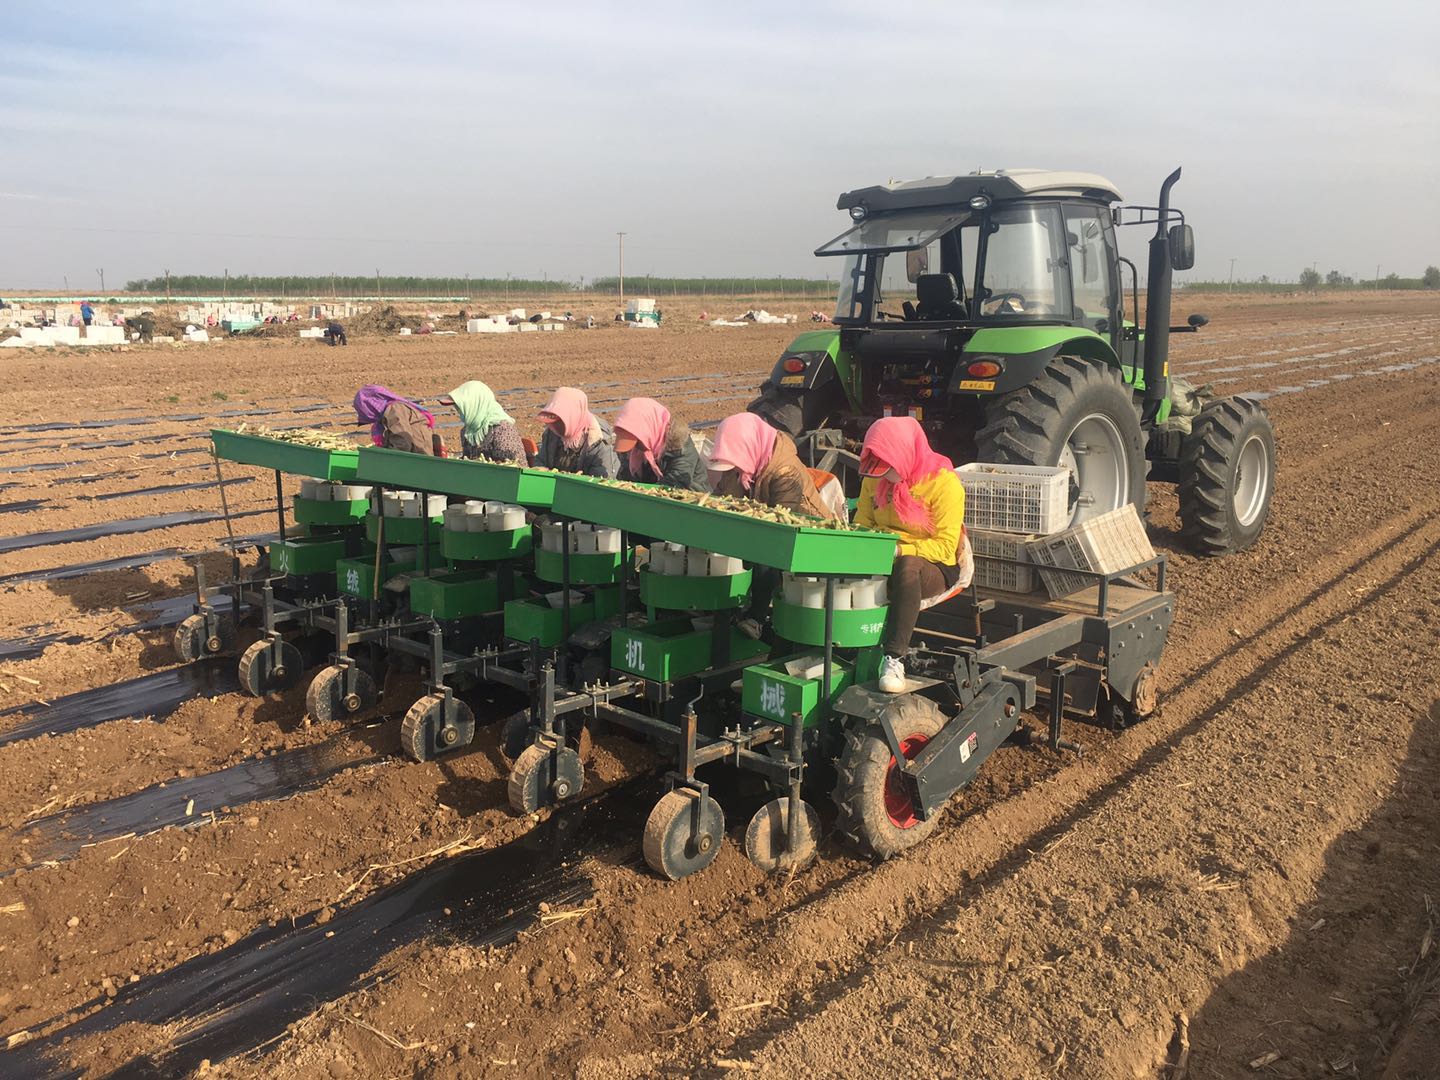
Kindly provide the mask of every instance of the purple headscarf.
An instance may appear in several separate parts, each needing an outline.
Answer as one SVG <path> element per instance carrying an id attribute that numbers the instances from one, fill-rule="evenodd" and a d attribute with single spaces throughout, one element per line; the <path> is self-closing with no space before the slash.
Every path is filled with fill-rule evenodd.
<path id="1" fill-rule="evenodd" d="M 353 403 L 358 422 L 371 424 L 372 441 L 378 446 L 383 446 L 383 429 L 380 417 L 388 406 L 396 402 L 404 403 L 415 409 L 426 417 L 427 423 L 432 430 L 435 426 L 435 418 L 431 413 L 414 402 L 400 396 L 384 386 L 376 384 L 362 386 L 355 395 Z"/>

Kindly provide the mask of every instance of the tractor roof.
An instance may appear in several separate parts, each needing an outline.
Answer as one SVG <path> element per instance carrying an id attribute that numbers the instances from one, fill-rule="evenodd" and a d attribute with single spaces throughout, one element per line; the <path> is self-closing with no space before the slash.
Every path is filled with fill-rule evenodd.
<path id="1" fill-rule="evenodd" d="M 898 181 L 853 190 L 842 194 L 837 201 L 837 208 L 843 211 L 862 204 L 871 212 L 938 206 L 965 205 L 973 197 L 984 192 L 997 201 L 1039 196 L 1076 196 L 1110 202 L 1122 200 L 1122 196 L 1108 180 L 1091 173 L 1020 168 L 976 172 L 962 176 L 931 177 L 920 180 Z"/>

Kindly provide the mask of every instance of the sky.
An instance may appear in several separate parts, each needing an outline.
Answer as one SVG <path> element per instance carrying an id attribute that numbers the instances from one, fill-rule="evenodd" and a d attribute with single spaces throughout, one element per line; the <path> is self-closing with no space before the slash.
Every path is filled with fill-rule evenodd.
<path id="1" fill-rule="evenodd" d="M 840 191 L 885 181 L 1017 166 L 1093 171 L 1110 179 L 1130 202 L 1153 203 L 1166 173 L 1184 167 L 1173 197 L 1196 231 L 1196 278 L 1293 279 L 1309 264 L 1366 278 L 1440 262 L 1440 9 L 1417 1 L 1353 3 L 969 3 L 683 4 L 322 1 L 55 3 L 16 6 L 0 26 L 0 288 L 81 289 L 173 273 L 354 274 L 592 278 L 616 272 L 618 231 L 624 231 L 626 274 L 834 276 L 811 252 L 848 224 L 834 202 Z M 1122 229 L 1125 249 L 1138 253 L 1145 235 Z"/>

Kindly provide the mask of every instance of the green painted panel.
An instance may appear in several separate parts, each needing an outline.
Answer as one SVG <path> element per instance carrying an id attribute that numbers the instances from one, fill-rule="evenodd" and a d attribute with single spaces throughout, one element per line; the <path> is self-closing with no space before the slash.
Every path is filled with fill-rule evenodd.
<path id="1" fill-rule="evenodd" d="M 334 572 L 337 561 L 345 556 L 345 540 L 325 537 L 292 537 L 272 542 L 269 549 L 271 566 L 277 572 L 296 576 Z"/>
<path id="2" fill-rule="evenodd" d="M 298 523 L 333 526 L 351 524 L 360 525 L 369 510 L 369 499 L 338 501 L 340 502 L 309 499 L 298 496 L 294 496 L 294 518 Z"/>
<path id="3" fill-rule="evenodd" d="M 504 634 L 508 638 L 525 644 L 536 638 L 543 647 L 552 647 L 561 643 L 563 635 L 563 614 L 561 609 L 551 607 L 547 600 L 526 598 L 508 601 L 504 607 Z M 570 605 L 572 631 L 597 618 L 595 602 L 588 601 Z"/>
<path id="4" fill-rule="evenodd" d="M 842 531 L 820 527 L 797 527 L 612 486 L 584 477 L 561 475 L 557 479 L 553 508 L 558 514 L 598 524 L 625 529 L 641 535 L 689 545 L 763 565 L 805 574 L 888 575 L 894 559 L 895 535 L 863 530 Z"/>
<path id="5" fill-rule="evenodd" d="M 446 558 L 456 561 L 497 561 L 520 558 L 529 554 L 532 549 L 532 527 L 526 526 L 514 531 L 470 533 L 443 529 L 441 537 L 441 549 Z"/>
<path id="6" fill-rule="evenodd" d="M 746 714 L 790 726 L 798 713 L 803 727 L 812 727 L 829 714 L 829 702 L 853 683 L 853 672 L 849 664 L 837 658 L 832 660 L 830 693 L 822 698 L 821 689 L 824 675 L 811 678 L 790 675 L 784 669 L 786 662 L 805 654 L 748 667 L 742 672 L 742 709 Z"/>
<path id="7" fill-rule="evenodd" d="M 215 455 L 222 459 L 279 470 L 285 473 L 309 476 L 321 479 L 347 481 L 354 478 L 358 459 L 358 450 L 329 450 L 221 429 L 212 429 L 211 436 Z"/>
<path id="8" fill-rule="evenodd" d="M 534 507 L 550 507 L 557 473 L 544 470 L 527 469 L 459 458 L 441 458 L 375 447 L 360 448 L 356 476 L 364 482 L 408 490 L 500 501 Z"/>
<path id="9" fill-rule="evenodd" d="M 620 579 L 621 553 L 571 553 L 569 557 L 570 581 L 571 585 L 600 584 L 612 584 Z M 536 576 L 545 581 L 558 584 L 564 581 L 564 554 L 537 549 L 534 552 Z"/>
<path id="10" fill-rule="evenodd" d="M 648 606 L 664 610 L 716 611 L 741 607 L 748 601 L 753 573 L 747 570 L 739 574 L 723 576 L 693 576 L 657 574 L 643 568 L 639 573 L 641 601 Z"/>
<path id="11" fill-rule="evenodd" d="M 384 517 L 384 538 L 387 545 L 395 544 L 406 545 L 440 541 L 443 530 L 441 516 L 429 519 L 390 517 Z M 373 542 L 379 543 L 381 515 L 371 512 L 366 514 L 365 520 L 366 538 Z"/>
<path id="12" fill-rule="evenodd" d="M 500 606 L 498 579 L 489 570 L 465 570 L 440 573 L 412 579 L 409 590 L 411 611 L 438 619 L 447 620 L 474 617 L 498 610 Z"/>
<path id="13" fill-rule="evenodd" d="M 375 558 L 371 557 L 340 559 L 334 564 L 339 592 L 365 599 L 373 599 L 377 594 L 375 587 Z M 397 574 L 411 572 L 416 568 L 416 560 L 388 561 L 382 568 L 382 582 Z"/>
<path id="14" fill-rule="evenodd" d="M 873 609 L 834 611 L 832 626 L 833 644 L 842 647 L 862 647 L 878 643 L 884 630 L 888 608 L 882 607 Z M 776 633 L 785 639 L 793 642 L 824 647 L 824 609 L 791 605 L 778 598 L 774 604 L 772 619 Z"/>
<path id="15" fill-rule="evenodd" d="M 712 655 L 714 636 L 711 630 L 695 630 L 688 618 L 655 622 L 642 628 L 618 628 L 611 637 L 611 667 L 657 682 L 671 681 L 699 673 L 713 666 Z M 731 629 L 731 660 L 738 661 L 764 653 L 768 646 Z"/>

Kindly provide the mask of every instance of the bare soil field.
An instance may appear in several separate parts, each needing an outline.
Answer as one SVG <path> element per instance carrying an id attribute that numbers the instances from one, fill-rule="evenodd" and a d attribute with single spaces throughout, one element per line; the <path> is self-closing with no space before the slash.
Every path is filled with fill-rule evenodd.
<path id="1" fill-rule="evenodd" d="M 212 425 L 353 427 L 350 396 L 365 381 L 431 400 L 467 378 L 484 378 L 525 427 L 555 384 L 586 386 L 598 411 L 647 393 L 693 423 L 741 410 L 815 301 L 766 306 L 802 316 L 798 326 L 708 327 L 696 315 L 744 310 L 744 302 L 672 301 L 663 327 L 484 336 L 354 336 L 346 349 L 281 337 L 92 352 L 7 351 L 0 406 L 0 707 L 0 771 L 0 1075 L 434 1076 L 815 1076 L 1432 1077 L 1440 1051 L 1440 679 L 1440 300 L 1424 294 L 1343 295 L 1337 298 L 1177 298 L 1176 312 L 1207 311 L 1210 327 L 1172 339 L 1172 370 L 1224 392 L 1263 393 L 1276 427 L 1280 468 L 1270 525 L 1253 550 L 1220 560 L 1198 559 L 1180 547 L 1174 489 L 1150 486 L 1150 527 L 1179 597 L 1156 716 L 1120 735 L 1078 727 L 1083 758 L 1034 747 L 998 752 L 923 845 L 878 866 L 825 839 L 819 859 L 793 877 L 765 877 L 745 859 L 736 831 L 709 870 L 671 885 L 639 861 L 638 832 L 655 794 L 646 749 L 616 735 L 595 738 L 585 769 L 593 797 L 577 811 L 518 818 L 509 811 L 495 723 L 517 706 L 497 692 L 470 749 L 420 765 L 397 756 L 397 716 L 421 691 L 414 680 L 392 679 L 377 714 L 352 727 L 309 720 L 302 688 L 264 702 L 175 671 L 164 611 L 183 612 L 191 555 L 220 573 L 221 494 L 206 437 Z M 181 687 L 164 710 L 25 737 L 63 697 L 152 673 Z M 237 536 L 275 529 L 272 475 L 227 464 L 224 494 Z"/>

